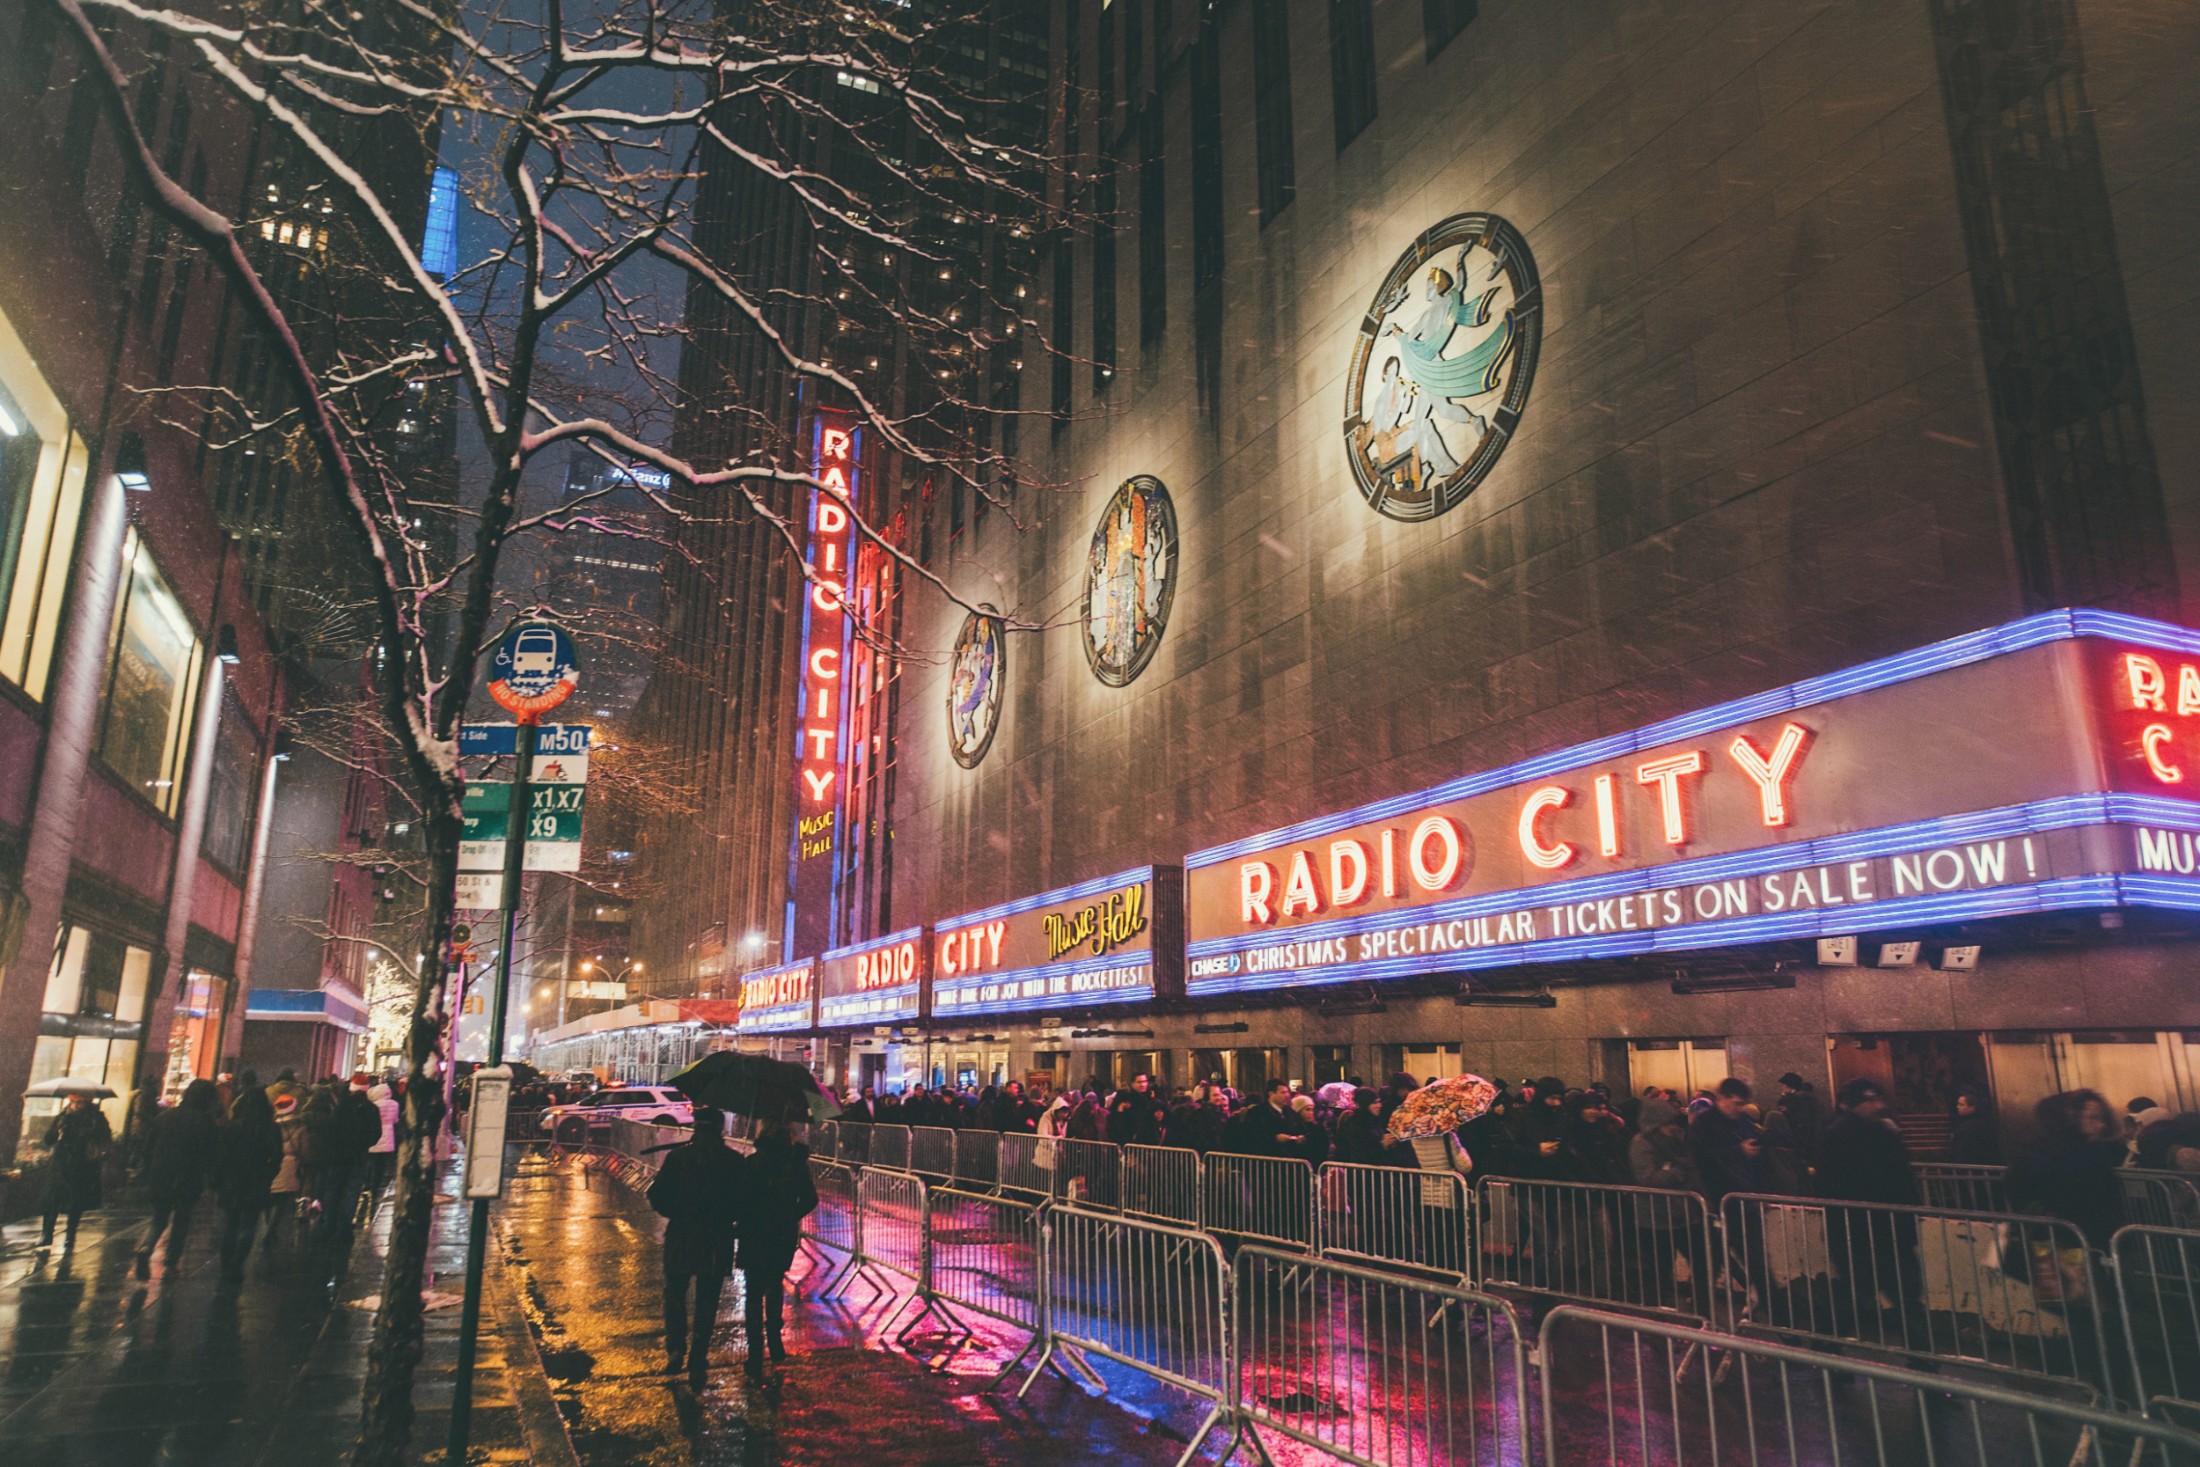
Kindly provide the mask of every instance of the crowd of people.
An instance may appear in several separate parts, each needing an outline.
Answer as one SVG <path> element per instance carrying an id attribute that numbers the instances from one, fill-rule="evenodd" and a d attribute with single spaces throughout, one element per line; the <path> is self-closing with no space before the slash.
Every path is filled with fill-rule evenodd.
<path id="1" fill-rule="evenodd" d="M 1454 1139 L 1394 1137 L 1388 1119 L 1421 1083 L 1401 1072 L 1379 1089 L 1354 1080 L 1307 1092 L 1285 1079 L 1269 1080 L 1258 1095 L 1242 1095 L 1216 1077 L 1174 1094 L 1144 1074 L 1112 1092 L 1097 1084 L 1029 1094 L 1021 1085 L 911 1088 L 903 1095 L 849 1092 L 840 1114 L 842 1121 L 1030 1133 L 1059 1139 L 1101 1141 L 1406 1168 L 1446 1167 L 1476 1176 L 1637 1186 L 1699 1192 L 1713 1209 L 1730 1193 L 1767 1193 L 1912 1205 L 1923 1201 L 1909 1143 L 1892 1118 L 1889 1090 L 1875 1078 L 1851 1078 L 1828 1106 L 1811 1083 L 1790 1071 L 1770 1104 L 1759 1103 L 1751 1084 L 1734 1076 L 1686 1097 L 1660 1085 L 1617 1098 L 1603 1082 L 1575 1088 L 1556 1075 L 1497 1086 L 1489 1111 L 1460 1127 Z M 2132 1099 L 2120 1114 L 2094 1090 L 2051 1095 L 2036 1106 L 2036 1136 L 2008 1162 L 2009 1203 L 2020 1210 L 2070 1220 L 2099 1248 L 2123 1221 L 2119 1165 L 2200 1172 L 2200 1115 L 2174 1115 L 2147 1096 Z M 2001 1130 L 1988 1091 L 1977 1086 L 1957 1092 L 1946 1149 L 1933 1160 L 1980 1165 L 2003 1165 Z"/>
<path id="2" fill-rule="evenodd" d="M 173 1105 L 158 1106 L 136 1131 L 128 1168 L 142 1184 L 152 1217 L 133 1257 L 137 1277 L 149 1280 L 156 1251 L 171 1271 L 184 1253 L 201 1203 L 211 1194 L 220 1217 L 221 1279 L 231 1286 L 241 1283 L 255 1240 L 270 1253 L 287 1232 L 295 1245 L 329 1243 L 328 1257 L 339 1261 L 347 1252 L 355 1228 L 368 1217 L 393 1175 L 402 1081 L 332 1075 L 309 1087 L 287 1068 L 265 1087 L 251 1069 L 189 1082 Z M 88 1095 L 72 1096 L 46 1131 L 47 1183 L 40 1249 L 51 1250 L 60 1231 L 64 1256 L 73 1252 L 83 1214 L 101 1207 L 113 1134 L 104 1114 Z"/>

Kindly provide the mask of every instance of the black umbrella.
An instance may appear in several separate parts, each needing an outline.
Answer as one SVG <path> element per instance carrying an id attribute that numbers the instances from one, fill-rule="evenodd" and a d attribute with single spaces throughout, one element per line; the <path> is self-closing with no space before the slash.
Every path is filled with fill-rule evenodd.
<path id="1" fill-rule="evenodd" d="M 801 1065 L 757 1055 L 723 1051 L 708 1054 L 668 1082 L 695 1103 L 754 1118 L 816 1121 L 834 1119 L 840 1110 L 809 1071 Z"/>

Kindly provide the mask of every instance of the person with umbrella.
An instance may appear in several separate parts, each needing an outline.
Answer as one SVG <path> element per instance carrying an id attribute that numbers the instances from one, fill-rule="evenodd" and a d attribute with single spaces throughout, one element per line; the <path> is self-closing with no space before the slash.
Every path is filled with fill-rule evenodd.
<path id="1" fill-rule="evenodd" d="M 686 1365 L 690 1384 L 700 1389 L 707 1374 L 709 1347 L 723 1285 L 734 1264 L 735 1226 L 743 1201 L 748 1159 L 724 1145 L 725 1114 L 711 1105 L 694 1107 L 692 1140 L 669 1151 L 647 1195 L 651 1208 L 667 1219 L 663 1243 L 665 1341 L 669 1372 Z M 695 1294 L 692 1334 L 687 1313 L 687 1297 L 691 1283 Z"/>
<path id="2" fill-rule="evenodd" d="M 112 1090 L 79 1082 L 66 1092 L 65 1108 L 55 1117 L 44 1139 L 48 1154 L 46 1196 L 39 1250 L 51 1250 L 59 1217 L 67 1215 L 64 1255 L 73 1253 L 83 1212 L 98 1208 L 102 1202 L 102 1168 L 113 1141 L 111 1126 L 95 1101 L 101 1095 L 112 1096 Z"/>
<path id="3" fill-rule="evenodd" d="M 801 1221 L 817 1208 L 819 1200 L 809 1165 L 809 1149 L 794 1142 L 784 1120 L 767 1120 L 757 1135 L 741 1194 L 739 1258 L 745 1289 L 746 1373 L 751 1380 L 761 1380 L 766 1352 L 775 1365 L 787 1359 L 782 1330 L 785 1276 L 800 1246 Z"/>

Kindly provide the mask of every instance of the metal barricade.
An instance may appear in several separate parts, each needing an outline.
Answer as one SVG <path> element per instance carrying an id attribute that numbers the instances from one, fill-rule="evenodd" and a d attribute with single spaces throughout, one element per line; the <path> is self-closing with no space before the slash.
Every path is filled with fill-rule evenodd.
<path id="1" fill-rule="evenodd" d="M 2098 1279 L 2082 1235 L 2070 1223 L 2043 1217 L 1737 1194 L 1724 1200 L 1725 1274 L 1734 1296 L 1733 1325 L 1799 1340 L 1866 1347 L 1907 1358 L 1954 1361 L 2055 1385 L 2090 1398 L 2111 1396 Z"/>
<path id="2" fill-rule="evenodd" d="M 1055 1198 L 1080 1206 L 1103 1211 L 1120 1211 L 1122 1148 L 1103 1141 L 1064 1139 L 1056 1143 L 1055 1162 L 1052 1172 Z"/>
<path id="3" fill-rule="evenodd" d="M 1229 1272 L 1219 1242 L 1204 1234 L 1066 1205 L 1046 1207 L 1042 1220 L 1043 1353 L 1018 1393 L 1023 1394 L 1047 1365 L 1066 1359 L 1098 1387 L 1105 1383 L 1076 1357 L 1085 1354 L 1114 1362 L 1211 1403 L 1177 1463 L 1186 1467 L 1214 1427 L 1232 1415 L 1227 1313 Z"/>
<path id="4" fill-rule="evenodd" d="M 2010 1210 L 2006 1185 L 2006 1166 L 1928 1162 L 1914 1163 L 1912 1170 L 1918 1181 L 1924 1205 L 1932 1208 L 1965 1211 L 2005 1212 Z"/>
<path id="5" fill-rule="evenodd" d="M 2135 1387 L 2133 1397 L 2145 1413 L 2189 1426 L 2200 1425 L 2200 1232 L 2128 1225 L 2115 1235 L 2110 1251 Z"/>
<path id="6" fill-rule="evenodd" d="M 862 1122 L 838 1122 L 836 1126 L 838 1141 L 835 1159 L 850 1166 L 861 1166 L 871 1163 L 874 1125 Z"/>
<path id="7" fill-rule="evenodd" d="M 911 1128 L 908 1169 L 930 1179 L 943 1181 L 953 1177 L 959 1136 L 954 1130 L 937 1127 Z"/>
<path id="8" fill-rule="evenodd" d="M 1060 1140 L 1023 1133 L 1004 1133 L 1000 1136 L 996 1166 L 997 1186 L 1001 1192 L 1042 1200 L 1053 1194 L 1053 1173 L 1058 1157 Z"/>
<path id="9" fill-rule="evenodd" d="M 856 1173 L 848 1164 L 811 1157 L 810 1170 L 820 1203 L 803 1221 L 801 1229 L 803 1252 L 813 1257 L 812 1265 L 794 1284 L 797 1299 L 807 1291 L 821 1295 L 831 1292 L 841 1275 L 854 1267 L 856 1254 Z"/>
<path id="10" fill-rule="evenodd" d="M 911 1146 L 911 1128 L 902 1125 L 878 1124 L 871 1128 L 870 1144 L 865 1164 L 905 1171 L 909 1169 Z"/>
<path id="11" fill-rule="evenodd" d="M 1302 1159 L 1259 1157 L 1214 1151 L 1206 1156 L 1202 1203 L 1202 1227 L 1208 1232 L 1244 1241 L 1262 1242 L 1310 1253 L 1314 1245 L 1313 1171 Z"/>
<path id="12" fill-rule="evenodd" d="M 2200 1186 L 2192 1175 L 2175 1171 L 2124 1169 L 2118 1173 L 2124 1193 L 2124 1222 L 2129 1225 L 2185 1230 L 2200 1230 Z"/>
<path id="13" fill-rule="evenodd" d="M 1468 1282 L 1473 1265 L 1472 1198 L 1462 1174 L 1446 1170 L 1441 1172 L 1330 1162 L 1317 1173 L 1315 1195 L 1316 1249 L 1323 1257 L 1356 1259 L 1389 1267 L 1433 1273 Z"/>
<path id="14" fill-rule="evenodd" d="M 1709 1216 L 1701 1195 L 1677 1190 L 1486 1177 L 1477 1186 L 1477 1211 L 1483 1223 L 1476 1281 L 1484 1290 L 1511 1290 L 1707 1322 L 1713 1317 L 1714 1254 Z"/>
<path id="15" fill-rule="evenodd" d="M 1200 1154 L 1188 1149 L 1146 1145 L 1128 1145 L 1121 1149 L 1121 1211 L 1128 1215 L 1194 1228 L 1199 1227 L 1202 1168 Z"/>
<path id="16" fill-rule="evenodd" d="M 835 1293 L 859 1279 L 884 1299 L 900 1292 L 889 1274 L 906 1279 L 912 1287 L 911 1297 L 900 1302 L 879 1328 L 886 1331 L 912 1300 L 922 1301 L 930 1291 L 927 1271 L 929 1262 L 927 1184 L 913 1173 L 873 1165 L 858 1172 L 855 1179 L 855 1249 L 853 1265 L 835 1284 Z M 895 1339 L 902 1340 L 924 1312 L 922 1307 Z"/>
<path id="17" fill-rule="evenodd" d="M 813 1156 L 826 1160 L 840 1160 L 840 1123 L 836 1120 L 812 1122 L 809 1127 L 809 1145 Z"/>
<path id="18" fill-rule="evenodd" d="M 1859 1467 L 2200 1467 L 2200 1436 L 2166 1424 L 1979 1382 L 1729 1335 L 1681 1324 L 1564 1305 L 1545 1316 L 1538 1339 L 1544 1463 L 1603 1467 L 1810 1467 L 1830 1463 Z"/>
<path id="19" fill-rule="evenodd" d="M 999 1184 L 999 1164 L 1003 1138 L 999 1133 L 981 1130 L 967 1130 L 956 1133 L 953 1177 L 957 1187 L 970 1190 L 994 1190 Z"/>
<path id="20" fill-rule="evenodd" d="M 1441 1283 L 1249 1245 L 1233 1260 L 1233 1402 L 1240 1435 L 1251 1435 L 1261 1461 L 1272 1460 L 1260 1434 L 1274 1432 L 1361 1467 L 1411 1467 L 1439 1463 L 1471 1467 L 1514 1467 L 1529 1460 L 1528 1372 L 1519 1323 L 1510 1306 L 1493 1298 Z"/>
<path id="21" fill-rule="evenodd" d="M 994 1385 L 1014 1370 L 1041 1343 L 1040 1216 L 1042 1204 L 951 1188 L 932 1188 L 927 1193 L 928 1299 L 937 1314 L 959 1332 L 930 1364 L 940 1367 L 976 1333 L 961 1317 L 972 1312 L 1029 1331 L 1030 1338 L 994 1380 Z"/>

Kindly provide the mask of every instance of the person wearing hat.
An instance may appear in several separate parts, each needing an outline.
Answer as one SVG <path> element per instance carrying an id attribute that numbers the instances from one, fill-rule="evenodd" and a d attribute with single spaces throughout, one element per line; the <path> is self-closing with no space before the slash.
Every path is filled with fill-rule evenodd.
<path id="1" fill-rule="evenodd" d="M 707 1374 L 710 1342 L 725 1281 L 735 1263 L 735 1223 L 741 1212 L 748 1159 L 724 1144 L 725 1113 L 711 1106 L 697 1106 L 693 1113 L 693 1134 L 688 1142 L 669 1151 L 647 1195 L 652 1209 L 667 1219 L 663 1243 L 665 1341 L 669 1372 L 686 1365 L 690 1384 L 699 1389 Z M 692 1284 L 694 1312 L 691 1334 L 686 1301 Z"/>
<path id="2" fill-rule="evenodd" d="M 1779 1077 L 1781 1091 L 1777 1107 L 1786 1117 L 1798 1153 L 1806 1170 L 1815 1164 L 1825 1122 L 1823 1105 L 1813 1086 L 1797 1072 L 1789 1071 Z"/>

